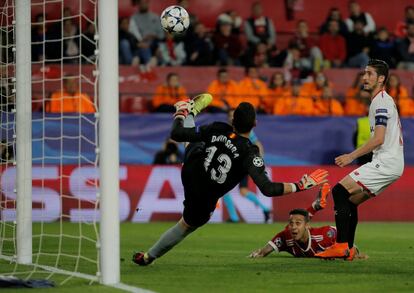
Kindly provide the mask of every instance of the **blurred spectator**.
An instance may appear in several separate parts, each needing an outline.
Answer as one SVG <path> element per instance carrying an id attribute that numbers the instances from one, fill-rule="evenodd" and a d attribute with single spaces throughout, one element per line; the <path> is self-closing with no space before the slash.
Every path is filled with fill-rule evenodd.
<path id="1" fill-rule="evenodd" d="M 269 82 L 268 91 L 268 95 L 263 98 L 261 107 L 264 111 L 266 113 L 270 114 L 275 113 L 273 114 L 283 115 L 284 107 L 287 98 L 290 98 L 291 94 L 291 90 L 286 81 L 282 72 L 276 72 L 272 74 Z"/>
<path id="2" fill-rule="evenodd" d="M 414 23 L 414 6 L 410 6 L 412 5 L 405 7 L 405 17 L 404 21 L 402 21 L 398 22 L 396 28 L 394 32 L 394 35 L 399 38 L 403 38 L 406 36 L 407 30 L 407 24 L 412 23 Z"/>
<path id="3" fill-rule="evenodd" d="M 81 52 L 84 57 L 81 58 L 83 58 L 82 62 L 85 63 L 91 63 L 89 62 L 96 60 L 95 51 L 97 49 L 97 45 L 95 43 L 95 38 L 96 28 L 94 23 L 88 22 L 87 22 L 85 31 L 82 32 L 81 41 Z M 86 56 L 89 60 L 83 60 Z"/>
<path id="4" fill-rule="evenodd" d="M 209 107 L 210 112 L 227 112 L 229 108 L 236 108 L 238 105 L 238 87 L 237 83 L 233 80 L 229 78 L 229 74 L 227 68 L 220 68 L 217 73 L 217 79 L 212 81 L 208 87 L 207 92 L 213 95 L 214 98 L 212 102 Z"/>
<path id="5" fill-rule="evenodd" d="M 166 37 L 165 41 L 159 43 L 159 65 L 175 66 L 179 66 L 185 63 L 186 59 L 186 55 L 184 43 L 182 38 L 175 38 L 172 34 L 166 33 Z"/>
<path id="6" fill-rule="evenodd" d="M 408 23 L 407 26 L 407 36 L 404 38 L 397 41 L 397 50 L 400 58 L 400 62 L 398 63 L 397 68 L 402 69 L 414 70 L 414 23 Z"/>
<path id="7" fill-rule="evenodd" d="M 367 34 L 374 33 L 376 29 L 376 26 L 374 21 L 371 15 L 367 12 L 362 12 L 359 3 L 356 1 L 350 1 L 348 5 L 349 13 L 349 17 L 345 21 L 347 25 L 349 33 L 354 31 L 354 26 L 356 21 L 359 20 L 364 24 L 363 31 Z"/>
<path id="8" fill-rule="evenodd" d="M 289 41 L 289 45 L 295 45 L 300 51 L 300 62 L 310 71 L 319 72 L 322 61 L 322 54 L 318 46 L 318 42 L 314 37 L 310 36 L 308 28 L 308 23 L 304 20 L 300 20 L 297 24 L 295 34 L 293 38 Z"/>
<path id="9" fill-rule="evenodd" d="M 47 28 L 45 23 L 44 22 L 44 18 L 43 14 L 37 14 L 34 23 L 32 23 L 31 38 L 32 42 L 31 51 L 32 57 L 32 61 L 42 61 L 44 58 L 44 44 L 43 44 L 45 40 Z"/>
<path id="10" fill-rule="evenodd" d="M 363 90 L 363 72 L 359 72 L 356 76 L 354 81 L 351 87 L 346 91 L 345 98 L 345 114 L 351 116 L 365 116 L 369 113 L 367 111 L 371 96 L 369 92 Z"/>
<path id="11" fill-rule="evenodd" d="M 258 43 L 263 42 L 267 44 L 269 51 L 275 46 L 276 42 L 276 33 L 273 21 L 269 18 L 263 15 L 263 11 L 261 3 L 257 1 L 252 4 L 252 16 L 245 21 L 244 28 L 248 43 L 251 50 L 255 50 L 254 49 Z"/>
<path id="12" fill-rule="evenodd" d="M 397 54 L 395 42 L 390 37 L 388 30 L 384 26 L 377 31 L 376 38 L 372 41 L 370 53 L 370 57 L 374 59 L 379 59 L 384 61 L 388 64 L 390 68 L 395 68 L 396 64 L 396 58 Z"/>
<path id="13" fill-rule="evenodd" d="M 315 109 L 314 115 L 317 116 L 343 116 L 344 114 L 344 110 L 341 104 L 333 95 L 332 89 L 329 85 L 325 85 L 322 89 L 321 95 L 315 99 L 314 103 Z"/>
<path id="14" fill-rule="evenodd" d="M 338 21 L 334 20 L 330 20 L 328 27 L 328 32 L 323 34 L 320 38 L 319 43 L 319 47 L 322 52 L 324 60 L 324 67 L 341 67 L 345 60 L 347 52 L 346 51 L 346 42 L 344 37 L 339 34 L 339 26 Z"/>
<path id="15" fill-rule="evenodd" d="M 194 14 L 193 14 L 191 9 L 189 9 L 190 0 L 177 0 L 176 2 L 178 6 L 180 6 L 184 8 L 188 12 L 189 16 L 190 23 L 188 28 L 186 34 L 192 34 L 192 33 L 194 30 L 195 25 L 199 23 L 199 21 L 198 17 Z"/>
<path id="16" fill-rule="evenodd" d="M 167 139 L 164 144 L 162 149 L 157 152 L 154 157 L 153 164 L 165 165 L 172 164 L 179 164 L 183 162 L 183 155 L 181 151 L 179 150 L 177 142 L 171 139 Z"/>
<path id="17" fill-rule="evenodd" d="M 169 73 L 166 78 L 166 84 L 158 86 L 153 97 L 152 102 L 153 110 L 157 112 L 174 112 L 175 110 L 174 104 L 179 101 L 188 98 L 186 92 L 185 88 L 181 86 L 179 82 L 179 78 L 178 74 L 174 73 Z"/>
<path id="18" fill-rule="evenodd" d="M 63 80 L 63 88 L 60 90 L 52 93 L 50 98 L 46 105 L 46 112 L 55 113 L 95 113 L 95 106 L 93 102 L 87 93 L 80 91 L 80 85 L 81 79 L 77 76 L 65 76 Z"/>
<path id="19" fill-rule="evenodd" d="M 1 158 L 0 163 L 4 164 L 5 163 L 12 163 L 13 157 L 14 159 L 14 154 L 13 141 L 2 140 L 0 143 L 0 154 Z"/>
<path id="20" fill-rule="evenodd" d="M 404 98 L 408 98 L 409 96 L 408 91 L 406 87 L 402 85 L 400 79 L 398 75 L 394 73 L 391 73 L 388 78 L 387 82 L 386 83 L 386 90 L 389 95 L 395 100 L 395 103 L 398 103 L 399 99 Z"/>
<path id="21" fill-rule="evenodd" d="M 79 38 L 80 40 L 79 33 L 78 24 L 74 22 L 75 17 L 72 16 L 72 12 L 70 7 L 63 7 L 63 15 L 54 15 L 55 18 L 51 18 L 47 15 L 44 15 L 46 21 L 50 26 L 50 30 L 48 27 L 46 34 L 45 53 L 47 61 L 55 63 L 59 61 L 64 57 L 70 57 L 64 59 L 63 63 L 75 63 L 79 61 Z"/>
<path id="22" fill-rule="evenodd" d="M 292 93 L 291 91 L 292 96 L 290 108 L 290 113 L 285 113 L 288 115 L 312 116 L 314 113 L 314 100 L 311 96 L 307 94 L 307 92 L 302 89 L 302 85 L 297 81 L 292 82 Z M 286 105 L 286 109 L 288 109 L 288 105 Z M 305 86 L 306 88 L 306 83 Z"/>
<path id="23" fill-rule="evenodd" d="M 240 63 L 239 58 L 242 51 L 242 46 L 239 34 L 232 33 L 232 25 L 230 21 L 221 19 L 217 25 L 217 29 L 213 37 L 213 41 L 215 53 L 215 60 L 217 60 L 218 65 L 239 65 Z"/>
<path id="24" fill-rule="evenodd" d="M 286 76 L 287 81 L 293 81 L 305 79 L 312 71 L 311 64 L 305 59 L 301 57 L 299 48 L 294 44 L 290 44 L 288 48 L 285 60 L 283 66 Z"/>
<path id="25" fill-rule="evenodd" d="M 251 103 L 254 107 L 260 111 L 259 107 L 261 104 L 262 99 L 268 95 L 268 92 L 266 83 L 259 79 L 258 69 L 255 67 L 246 67 L 245 72 L 245 77 L 239 82 L 238 87 L 238 91 L 240 94 L 237 105 L 242 102 L 247 102 Z"/>
<path id="26" fill-rule="evenodd" d="M 360 68 L 364 68 L 368 64 L 369 58 L 369 52 L 371 44 L 371 39 L 368 35 L 364 33 L 364 23 L 359 19 L 354 20 L 354 30 L 348 34 L 346 38 L 347 50 L 347 63 L 349 67 Z"/>
<path id="27" fill-rule="evenodd" d="M 331 8 L 325 21 L 321 26 L 320 29 L 320 34 L 323 34 L 328 32 L 328 28 L 330 20 L 335 20 L 338 22 L 339 26 L 339 33 L 343 36 L 345 37 L 348 33 L 348 28 L 345 22 L 342 17 L 341 13 L 339 9 L 335 7 L 334 7 L 332 8 Z"/>
<path id="28" fill-rule="evenodd" d="M 270 59 L 270 54 L 268 50 L 267 44 L 263 42 L 259 42 L 261 43 L 256 44 L 251 56 L 248 57 L 248 65 L 250 65 L 259 68 L 265 68 L 269 67 Z"/>
<path id="29" fill-rule="evenodd" d="M 64 42 L 63 49 L 63 58 L 64 56 L 63 63 L 79 63 L 80 49 L 79 45 L 80 39 L 79 30 L 77 26 L 73 23 L 72 18 L 68 18 L 63 21 L 63 44 Z"/>
<path id="30" fill-rule="evenodd" d="M 238 15 L 236 11 L 232 10 L 229 10 L 219 15 L 217 19 L 216 25 L 216 29 L 219 30 L 219 25 L 224 22 L 230 23 L 231 25 L 231 30 L 232 34 L 240 35 L 241 31 L 241 26 L 243 22 L 242 18 Z"/>
<path id="31" fill-rule="evenodd" d="M 68 18 L 72 16 L 73 15 L 71 7 L 67 6 L 63 8 L 63 18 Z"/>
<path id="32" fill-rule="evenodd" d="M 124 17 L 119 19 L 119 56 L 120 58 L 119 63 L 121 64 L 137 66 L 141 63 L 146 64 L 151 60 L 152 56 L 150 47 L 148 43 L 144 41 L 139 41 L 129 30 L 130 23 L 128 18 Z"/>
<path id="33" fill-rule="evenodd" d="M 8 72 L 9 68 L 6 66 L 2 64 L 0 64 L 0 111 L 3 112 L 11 112 L 16 106 L 16 102 L 15 97 L 16 99 L 14 88 L 16 83 L 12 81 L 12 77 L 8 76 Z M 7 61 L 7 59 L 3 60 Z"/>
<path id="34" fill-rule="evenodd" d="M 139 42 L 143 42 L 147 44 L 151 49 L 153 56 L 154 54 L 155 57 L 159 42 L 164 39 L 164 32 L 160 24 L 159 15 L 149 11 L 149 4 L 150 0 L 140 0 L 138 3 L 138 11 L 130 17 L 129 30 Z"/>
<path id="35" fill-rule="evenodd" d="M 213 46 L 209 38 L 205 26 L 201 23 L 197 23 L 194 28 L 194 34 L 191 38 L 187 39 L 186 48 L 187 60 L 187 64 L 195 66 L 205 66 L 213 64 Z"/>
<path id="36" fill-rule="evenodd" d="M 394 98 L 395 102 L 397 106 L 401 117 L 407 117 L 414 116 L 414 104 L 413 100 L 409 97 L 409 93 L 407 88 L 401 84 L 399 76 L 393 73 L 389 75 L 386 85 L 386 90 L 389 95 Z"/>
<path id="37" fill-rule="evenodd" d="M 300 90 L 299 97 L 294 109 L 294 113 L 298 115 L 305 115 L 309 116 L 318 115 L 326 115 L 331 109 L 330 103 L 324 101 L 322 97 L 323 95 L 327 96 L 331 96 L 333 94 L 326 89 L 328 88 L 332 88 L 332 84 L 328 80 L 326 76 L 322 71 L 316 74 L 313 82 L 308 82 L 303 84 Z"/>

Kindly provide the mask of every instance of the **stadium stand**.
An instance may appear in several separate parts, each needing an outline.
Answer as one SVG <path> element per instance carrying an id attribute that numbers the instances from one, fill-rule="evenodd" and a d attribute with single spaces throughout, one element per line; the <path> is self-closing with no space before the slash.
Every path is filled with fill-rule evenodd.
<path id="1" fill-rule="evenodd" d="M 172 67 L 158 67 L 150 74 L 140 72 L 138 68 L 134 68 L 130 66 L 120 66 L 120 103 L 122 112 L 145 112 L 149 110 L 147 105 L 153 94 L 156 87 L 164 82 L 166 76 L 169 72 L 173 71 L 179 74 L 182 85 L 186 88 L 189 94 L 196 94 L 205 91 L 212 80 L 216 79 L 217 67 L 213 66 L 209 67 L 190 67 L 186 66 L 170 68 Z M 351 86 L 356 75 L 360 71 L 357 69 L 328 69 L 325 73 L 334 86 L 334 91 L 337 96 L 344 97 L 347 89 Z M 402 83 L 410 90 L 414 85 L 413 73 L 409 71 L 399 70 L 391 71 L 398 74 Z M 229 67 L 229 76 L 234 80 L 238 81 L 242 79 L 244 75 L 244 68 L 240 67 Z M 41 84 L 33 84 L 33 93 L 34 109 L 39 109 L 39 103 L 38 94 L 42 92 Z M 60 81 L 48 81 L 47 90 L 52 92 L 60 88 Z M 266 68 L 260 70 L 260 74 L 269 78 L 278 68 Z M 63 69 L 66 74 L 74 73 L 77 68 L 76 66 L 67 64 Z M 33 66 L 33 72 L 34 78 L 42 74 L 43 69 L 38 66 Z M 60 70 L 58 65 L 50 65 L 45 69 L 49 72 L 55 72 Z M 91 68 L 87 66 L 83 66 L 84 72 L 87 76 L 92 74 Z M 83 90 L 87 92 L 92 90 L 91 86 L 87 84 L 83 84 Z M 139 97 L 139 102 L 130 100 Z M 140 105 L 131 107 L 131 104 Z M 130 101 L 123 101 L 125 99 Z"/>

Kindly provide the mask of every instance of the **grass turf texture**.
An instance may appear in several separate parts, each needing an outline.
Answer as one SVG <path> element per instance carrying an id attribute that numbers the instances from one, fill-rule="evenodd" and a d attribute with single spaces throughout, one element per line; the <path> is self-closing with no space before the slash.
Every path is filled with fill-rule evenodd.
<path id="1" fill-rule="evenodd" d="M 358 227 L 356 242 L 360 249 L 369 256 L 369 260 L 357 260 L 353 262 L 346 262 L 342 260 L 326 261 L 316 259 L 294 258 L 286 253 L 272 254 L 262 259 L 250 259 L 245 257 L 253 250 L 262 246 L 278 231 L 284 227 L 283 223 L 268 225 L 224 224 L 209 224 L 195 232 L 166 255 L 147 267 L 138 267 L 130 261 L 133 250 L 147 249 L 167 229 L 174 223 L 159 223 L 141 224 L 123 223 L 121 227 L 121 278 L 123 283 L 159 292 L 274 292 L 278 290 L 285 292 L 304 290 L 312 292 L 328 291 L 341 292 L 414 292 L 414 223 L 361 223 Z M 73 290 L 95 292 L 111 292 L 119 290 L 98 285 L 89 286 L 87 280 L 73 279 L 64 285 L 56 287 L 59 292 L 73 292 Z M 0 273 L 10 271 L 14 267 L 0 260 Z M 64 230 L 76 234 L 77 225 L 65 224 Z M 44 241 L 44 250 L 56 244 L 52 241 Z M 82 268 L 93 272 L 93 265 L 85 263 Z M 57 228 L 58 224 L 47 224 L 52 230 Z M 56 276 L 52 278 L 57 282 L 63 278 Z M 77 251 L 78 245 L 73 244 L 73 251 Z M 93 254 L 93 249 L 86 249 L 87 253 Z M 47 292 L 44 290 L 35 290 L 30 292 Z M 35 275 L 34 278 L 41 278 L 43 275 Z M 23 270 L 24 266 L 18 266 L 18 270 Z M 14 292 L 11 290 L 2 290 L 2 292 Z M 315 222 L 314 226 L 321 225 Z"/>

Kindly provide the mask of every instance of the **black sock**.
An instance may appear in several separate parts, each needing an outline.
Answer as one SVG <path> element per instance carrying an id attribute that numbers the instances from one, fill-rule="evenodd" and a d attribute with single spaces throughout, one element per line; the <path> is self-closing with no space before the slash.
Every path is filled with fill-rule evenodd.
<path id="1" fill-rule="evenodd" d="M 348 242 L 349 248 L 352 248 L 354 246 L 354 242 L 356 229 L 358 222 L 358 206 L 350 202 L 350 218 L 348 236 Z"/>
<path id="2" fill-rule="evenodd" d="M 337 242 L 341 243 L 348 242 L 348 238 L 350 218 L 350 203 L 349 199 L 350 193 L 339 183 L 334 186 L 332 193 L 334 201 L 335 219 L 337 231 Z"/>

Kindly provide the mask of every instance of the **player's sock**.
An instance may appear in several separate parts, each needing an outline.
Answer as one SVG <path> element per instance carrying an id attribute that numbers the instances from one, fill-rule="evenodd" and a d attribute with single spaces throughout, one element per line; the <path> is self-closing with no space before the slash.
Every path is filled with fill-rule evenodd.
<path id="1" fill-rule="evenodd" d="M 348 238 L 350 217 L 350 203 L 349 199 L 350 193 L 339 183 L 334 186 L 332 193 L 334 201 L 335 219 L 337 231 L 337 242 L 339 243 L 348 242 Z"/>
<path id="2" fill-rule="evenodd" d="M 197 229 L 195 228 L 185 229 L 179 221 L 175 226 L 172 227 L 163 234 L 159 239 L 148 251 L 148 255 L 152 258 L 159 258 L 171 249 L 177 244 L 182 241 L 185 237 Z"/>
<path id="3" fill-rule="evenodd" d="M 318 211 L 314 209 L 312 205 L 311 206 L 307 208 L 308 213 L 309 211 L 309 216 L 312 218 L 317 212 Z"/>
<path id="4" fill-rule="evenodd" d="M 236 211 L 235 206 L 231 197 L 229 194 L 227 194 L 223 196 L 223 201 L 226 207 L 229 214 L 229 217 L 232 222 L 239 222 L 239 218 Z"/>
<path id="5" fill-rule="evenodd" d="M 183 128 L 194 128 L 195 126 L 194 116 L 191 114 L 189 114 L 184 120 L 183 126 L 185 127 Z"/>
<path id="6" fill-rule="evenodd" d="M 248 192 L 246 196 L 246 199 L 250 200 L 252 202 L 256 205 L 260 207 L 264 212 L 268 212 L 269 210 L 258 198 L 253 192 Z"/>
<path id="7" fill-rule="evenodd" d="M 358 222 L 358 208 L 356 204 L 350 203 L 350 220 L 349 227 L 348 244 L 349 248 L 352 248 L 354 246 L 354 242 L 356 229 Z"/>

